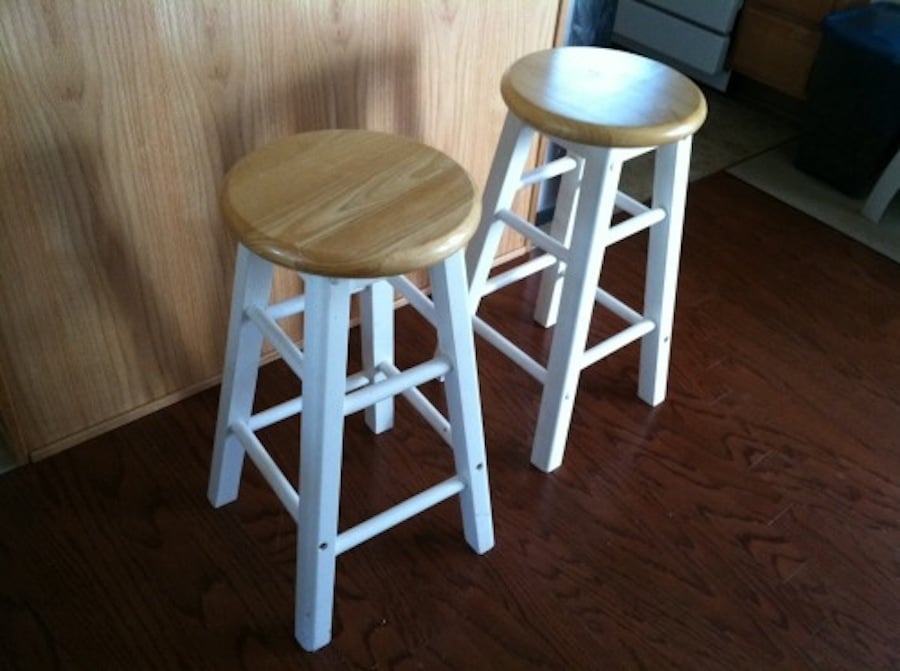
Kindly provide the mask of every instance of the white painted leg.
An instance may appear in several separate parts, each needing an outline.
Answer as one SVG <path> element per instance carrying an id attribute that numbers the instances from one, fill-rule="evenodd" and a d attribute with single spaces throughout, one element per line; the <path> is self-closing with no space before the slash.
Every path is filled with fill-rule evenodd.
<path id="1" fill-rule="evenodd" d="M 638 396 L 647 403 L 654 406 L 662 402 L 666 394 L 674 314 L 692 138 L 688 137 L 680 141 L 657 148 L 655 162 L 653 207 L 663 207 L 667 213 L 667 217 L 650 228 L 643 314 L 656 324 L 656 328 L 641 339 L 641 346 Z"/>
<path id="2" fill-rule="evenodd" d="M 531 462 L 546 473 L 561 465 L 567 439 L 588 331 L 593 311 L 596 290 L 605 249 L 604 238 L 610 224 L 622 164 L 615 150 L 598 148 L 586 154 L 583 178 L 572 237 L 571 253 L 561 294 L 558 320 L 555 327 L 532 451 Z"/>
<path id="3" fill-rule="evenodd" d="M 875 223 L 879 222 L 892 199 L 900 190 L 900 150 L 894 157 L 885 169 L 874 186 L 862 210 L 864 217 Z"/>
<path id="4" fill-rule="evenodd" d="M 363 370 L 373 382 L 384 379 L 384 374 L 377 371 L 377 366 L 383 363 L 394 364 L 394 339 L 393 288 L 385 281 L 377 281 L 364 290 L 360 297 Z M 392 428 L 394 421 L 394 402 L 391 397 L 365 409 L 365 420 L 370 429 L 377 434 Z"/>
<path id="5" fill-rule="evenodd" d="M 550 228 L 550 235 L 568 247 L 571 241 L 572 225 L 577 207 L 578 198 L 584 163 L 581 158 L 568 154 L 576 159 L 577 167 L 562 175 L 552 222 Z M 546 269 L 542 273 L 534 314 L 535 321 L 547 328 L 553 326 L 556 322 L 562 285 L 565 272 L 565 263 L 559 262 Z"/>
<path id="6" fill-rule="evenodd" d="M 435 306 L 440 350 L 452 360 L 452 367 L 445 377 L 445 385 L 451 429 L 451 438 L 457 474 L 466 482 L 466 487 L 459 493 L 466 540 L 477 553 L 484 553 L 494 545 L 494 539 L 479 389 L 472 330 L 465 284 L 465 267 L 461 250 L 430 270 L 433 302 Z"/>
<path id="7" fill-rule="evenodd" d="M 304 338 L 306 367 L 303 388 L 304 409 L 302 415 L 297 560 L 295 634 L 300 646 L 309 651 L 316 650 L 331 641 L 334 589 L 336 548 L 344 418 L 343 414 L 349 317 L 350 281 L 307 275 L 305 288 L 307 303 Z"/>
<path id="8" fill-rule="evenodd" d="M 253 305 L 264 307 L 268 304 L 273 271 L 270 263 L 252 253 L 242 245 L 238 245 L 232 301 L 227 338 L 226 352 L 208 491 L 208 498 L 214 506 L 218 507 L 237 499 L 244 455 L 244 449 L 228 428 L 235 422 L 248 419 L 251 414 L 259 368 L 263 337 L 258 328 L 245 317 L 245 309 Z"/>
<path id="9" fill-rule="evenodd" d="M 482 220 L 467 249 L 466 256 L 470 290 L 471 312 L 476 313 L 483 291 L 483 286 L 490 272 L 505 225 L 494 217 L 497 211 L 504 209 L 509 209 L 521 184 L 521 180 L 531 147 L 534 131 L 512 114 L 508 114 L 503 127 L 482 200 Z"/>

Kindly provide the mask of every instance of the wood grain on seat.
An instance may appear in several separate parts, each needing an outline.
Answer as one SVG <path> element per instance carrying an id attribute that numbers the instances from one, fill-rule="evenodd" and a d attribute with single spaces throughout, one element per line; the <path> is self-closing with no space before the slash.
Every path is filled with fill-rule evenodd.
<path id="1" fill-rule="evenodd" d="M 300 271 L 335 277 L 377 277 L 402 274 L 432 265 L 464 246 L 476 227 L 481 209 L 471 179 L 462 167 L 438 150 L 398 135 L 360 130 L 328 130 L 295 135 L 267 145 L 241 159 L 227 174 L 221 202 L 225 219 L 244 245 L 269 261 Z"/>
<path id="2" fill-rule="evenodd" d="M 691 135 L 704 123 L 707 111 L 706 101 L 701 91 L 691 80 L 670 67 L 647 58 L 622 51 L 589 47 L 567 47 L 536 52 L 522 58 L 508 69 L 501 82 L 501 92 L 504 100 L 514 114 L 543 133 L 563 139 L 585 144 L 614 147 L 639 147 L 664 145 Z"/>

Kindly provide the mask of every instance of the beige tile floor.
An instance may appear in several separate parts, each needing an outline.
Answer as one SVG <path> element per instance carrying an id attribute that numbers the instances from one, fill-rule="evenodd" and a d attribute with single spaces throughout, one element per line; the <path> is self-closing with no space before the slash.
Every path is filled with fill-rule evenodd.
<path id="1" fill-rule="evenodd" d="M 869 221 L 860 213 L 867 197 L 853 198 L 846 195 L 794 167 L 795 143 L 789 142 L 731 167 L 729 173 L 801 211 L 895 261 L 900 263 L 900 198 L 895 197 L 878 223 Z"/>

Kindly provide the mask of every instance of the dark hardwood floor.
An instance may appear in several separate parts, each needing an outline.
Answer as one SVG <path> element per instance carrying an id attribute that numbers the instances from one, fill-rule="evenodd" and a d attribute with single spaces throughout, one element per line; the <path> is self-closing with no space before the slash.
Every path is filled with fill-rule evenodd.
<path id="1" fill-rule="evenodd" d="M 900 267 L 727 175 L 718 174 L 691 185 L 668 401 L 652 410 L 635 396 L 637 350 L 632 346 L 583 374 L 564 467 L 547 476 L 529 466 L 528 456 L 538 401 L 538 385 L 482 342 L 478 349 L 498 545 L 480 558 L 463 542 L 456 502 L 444 504 L 339 557 L 334 641 L 316 655 L 302 652 L 292 638 L 295 528 L 250 465 L 237 503 L 214 511 L 204 496 L 218 389 L 213 389 L 43 462 L 0 477 L 0 668 L 7 669 L 742 669 L 900 669 Z M 402 400 L 396 430 L 372 439 L 357 416 L 348 419 L 341 516 L 345 526 L 445 477 L 450 455 Z M 538 353 L 547 346 L 546 334 L 532 324 L 521 299 L 535 288 L 532 283 L 491 298 L 484 307 Z M 644 242 L 630 240 L 609 253 L 603 281 L 637 303 Z M 401 360 L 424 358 L 433 348 L 432 338 L 407 308 L 397 313 Z M 297 421 L 268 429 L 264 437 L 290 474 L 296 472 Z M 298 385 L 279 363 L 264 368 L 261 395 L 267 403 L 294 394 Z"/>

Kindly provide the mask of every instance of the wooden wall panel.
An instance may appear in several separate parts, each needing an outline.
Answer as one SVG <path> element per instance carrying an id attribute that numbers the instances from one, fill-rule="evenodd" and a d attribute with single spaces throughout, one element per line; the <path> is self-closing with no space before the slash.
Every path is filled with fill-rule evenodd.
<path id="1" fill-rule="evenodd" d="M 19 432 L 18 455 L 47 455 L 208 385 L 219 376 L 234 252 L 217 214 L 217 193 L 224 171 L 241 155 L 272 138 L 299 131 L 332 127 L 359 127 L 404 133 L 444 149 L 484 182 L 504 112 L 497 88 L 502 70 L 519 55 L 552 45 L 559 0 L 422 0 L 414 3 L 391 0 L 158 0 L 107 2 L 88 0 L 6 0 L 0 4 L 0 308 L 0 385 L 6 389 L 0 411 Z M 285 292 L 294 280 L 282 274 L 278 291 Z"/>

